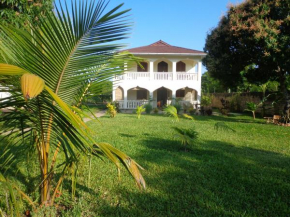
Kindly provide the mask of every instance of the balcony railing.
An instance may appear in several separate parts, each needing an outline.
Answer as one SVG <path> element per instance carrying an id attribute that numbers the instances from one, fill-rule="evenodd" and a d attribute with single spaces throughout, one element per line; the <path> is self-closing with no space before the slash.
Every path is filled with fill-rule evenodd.
<path id="1" fill-rule="evenodd" d="M 154 108 L 158 107 L 159 106 L 157 101 L 155 100 L 149 102 L 149 100 L 127 100 L 126 104 L 127 104 L 126 108 L 125 105 L 124 100 L 117 100 L 117 101 L 119 104 L 119 108 L 122 109 L 136 109 L 138 105 L 139 106 L 150 103 L 153 107 Z M 182 109 L 184 105 L 190 105 L 190 104 L 194 106 L 194 108 L 197 108 L 197 101 L 189 100 L 191 101 L 182 100 L 177 102 L 181 105 Z M 167 100 L 167 103 L 165 104 L 170 105 L 172 102 L 172 100 Z"/>
<path id="2" fill-rule="evenodd" d="M 128 72 L 125 74 L 121 75 L 117 75 L 115 76 L 115 80 L 140 80 L 147 81 L 151 80 L 149 72 Z M 174 80 L 172 72 L 155 72 L 154 71 L 152 80 L 163 80 L 161 81 L 168 80 Z M 176 80 L 186 80 L 197 81 L 198 79 L 197 73 L 193 73 L 177 72 L 176 75 Z"/>

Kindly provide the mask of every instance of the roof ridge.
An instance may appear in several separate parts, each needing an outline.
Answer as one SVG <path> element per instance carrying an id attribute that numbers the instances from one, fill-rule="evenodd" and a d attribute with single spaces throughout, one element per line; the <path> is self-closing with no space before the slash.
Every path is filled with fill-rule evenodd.
<path id="1" fill-rule="evenodd" d="M 161 40 L 158 41 L 153 43 L 147 46 L 153 46 L 161 44 L 167 46 L 173 46 Z"/>
<path id="2" fill-rule="evenodd" d="M 182 47 L 178 46 L 171 46 L 173 47 L 180 48 L 188 50 L 195 51 L 204 52 L 202 51 L 189 48 Z"/>

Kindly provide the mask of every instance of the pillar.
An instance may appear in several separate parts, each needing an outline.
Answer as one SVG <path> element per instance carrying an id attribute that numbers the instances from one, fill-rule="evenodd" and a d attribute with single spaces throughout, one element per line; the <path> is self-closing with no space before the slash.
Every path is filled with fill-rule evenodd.
<path id="1" fill-rule="evenodd" d="M 113 88 L 112 95 L 112 101 L 114 102 L 116 99 L 116 93 L 115 95 L 116 90 L 114 89 Z"/>
<path id="2" fill-rule="evenodd" d="M 176 61 L 173 61 L 172 64 L 172 70 L 173 76 L 173 80 L 177 80 L 176 67 Z"/>
<path id="3" fill-rule="evenodd" d="M 124 94 L 124 104 L 123 108 L 126 109 L 127 109 L 127 91 L 128 93 L 127 89 L 123 88 Z"/>
<path id="4" fill-rule="evenodd" d="M 154 80 L 154 63 L 151 59 L 149 65 L 149 66 L 150 80 Z"/>

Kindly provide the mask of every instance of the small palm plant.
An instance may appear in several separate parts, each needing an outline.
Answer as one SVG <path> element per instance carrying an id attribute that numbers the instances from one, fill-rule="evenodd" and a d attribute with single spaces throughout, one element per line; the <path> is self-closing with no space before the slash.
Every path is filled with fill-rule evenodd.
<path id="1" fill-rule="evenodd" d="M 68 173 L 73 170 L 76 175 L 80 158 L 90 158 L 90 156 L 106 157 L 119 168 L 123 164 L 134 178 L 140 187 L 145 187 L 145 182 L 138 168 L 141 168 L 134 160 L 109 144 L 96 141 L 92 132 L 82 120 L 76 108 L 80 107 L 84 97 L 89 91 L 90 86 L 112 79 L 115 74 L 121 74 L 124 70 L 124 63 L 131 59 L 131 54 L 115 54 L 123 47 L 117 41 L 126 38 L 130 27 L 125 15 L 130 10 L 118 11 L 122 4 L 110 10 L 106 9 L 107 4 L 106 0 L 92 1 L 79 1 L 73 3 L 69 6 L 55 6 L 55 13 L 48 14 L 37 28 L 31 24 L 27 29 L 21 30 L 11 26 L 0 25 L 0 88 L 12 95 L 0 100 L 0 109 L 9 107 L 11 111 L 0 116 L 1 129 L 0 133 L 8 139 L 11 150 L 20 147 L 24 150 L 29 151 L 37 159 L 39 180 L 36 184 L 39 188 L 39 206 L 54 206 L 56 195 Z M 31 198 L 22 192 L 21 194 L 32 206 L 36 206 L 37 198 Z M 14 153 L 16 158 L 21 160 L 24 153 Z M 9 176 L 4 178 L 0 176 L 0 182 L 7 182 Z"/>
<path id="2" fill-rule="evenodd" d="M 114 118 L 115 117 L 117 113 L 116 108 L 113 104 L 109 103 L 105 106 L 108 108 L 106 113 L 110 115 L 111 118 Z"/>
<path id="3" fill-rule="evenodd" d="M 198 137 L 198 133 L 192 128 L 187 129 L 185 128 L 179 128 L 175 127 L 173 128 L 176 132 L 176 134 L 174 136 L 175 139 L 180 140 L 182 145 L 184 145 L 186 151 L 187 146 L 193 144 L 194 142 L 197 138 Z"/>
<path id="4" fill-rule="evenodd" d="M 179 120 L 178 112 L 177 111 L 176 107 L 175 107 L 171 105 L 167 105 L 164 109 L 165 114 L 171 117 L 173 117 L 176 122 L 180 121 Z"/>
<path id="5" fill-rule="evenodd" d="M 246 103 L 247 109 L 246 107 L 245 111 L 249 111 L 252 112 L 253 116 L 253 119 L 255 119 L 255 113 L 259 105 L 256 104 L 252 102 L 248 102 Z"/>
<path id="6" fill-rule="evenodd" d="M 145 110 L 144 105 L 140 105 L 142 106 L 137 106 L 136 110 L 137 118 L 140 119 L 142 113 L 146 111 L 146 108 Z"/>

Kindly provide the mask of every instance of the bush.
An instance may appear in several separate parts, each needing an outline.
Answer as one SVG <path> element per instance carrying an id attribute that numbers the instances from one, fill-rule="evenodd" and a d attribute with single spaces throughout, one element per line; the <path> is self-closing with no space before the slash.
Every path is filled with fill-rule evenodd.
<path id="1" fill-rule="evenodd" d="M 209 108 L 205 110 L 206 114 L 209 116 L 211 116 L 213 112 L 211 108 Z"/>
<path id="2" fill-rule="evenodd" d="M 212 97 L 207 95 L 202 95 L 201 100 L 201 105 L 203 106 L 207 106 L 211 105 L 212 101 Z"/>
<path id="3" fill-rule="evenodd" d="M 142 112 L 146 112 L 145 111 L 144 105 L 140 105 L 142 106 L 137 106 L 137 107 L 135 111 L 137 115 L 137 118 L 140 119 Z"/>
<path id="4" fill-rule="evenodd" d="M 108 109 L 106 113 L 110 115 L 111 118 L 114 118 L 115 117 L 117 113 L 116 108 L 113 104 L 109 103 L 105 106 L 108 108 Z"/>
<path id="5" fill-rule="evenodd" d="M 182 107 L 181 106 L 181 105 L 177 103 L 173 105 L 176 109 L 177 110 L 177 114 L 179 114 L 179 112 L 180 112 Z"/>
<path id="6" fill-rule="evenodd" d="M 153 109 L 151 104 L 145 104 L 144 106 L 146 114 L 150 114 L 152 110 Z"/>
<path id="7" fill-rule="evenodd" d="M 115 101 L 111 104 L 114 105 L 117 112 L 120 113 L 120 106 L 118 101 Z"/>
<path id="8" fill-rule="evenodd" d="M 154 108 L 153 112 L 156 114 L 160 113 L 159 112 L 159 109 L 158 108 Z"/>
<path id="9" fill-rule="evenodd" d="M 192 108 L 189 108 L 188 110 L 189 114 L 194 115 L 196 113 L 196 109 Z"/>

